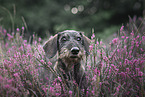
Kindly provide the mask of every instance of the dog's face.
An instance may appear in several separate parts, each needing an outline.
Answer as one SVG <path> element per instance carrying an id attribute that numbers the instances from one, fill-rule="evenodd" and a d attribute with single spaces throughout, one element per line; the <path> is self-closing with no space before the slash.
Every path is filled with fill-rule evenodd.
<path id="1" fill-rule="evenodd" d="M 48 58 L 52 58 L 56 53 L 58 50 L 59 57 L 60 59 L 64 59 L 66 60 L 70 59 L 72 60 L 81 59 L 84 54 L 88 54 L 89 53 L 89 49 L 90 39 L 86 37 L 83 33 L 77 31 L 71 30 L 68 30 L 61 32 L 57 34 L 53 37 L 47 41 L 43 48 L 46 53 L 46 55 Z"/>
<path id="2" fill-rule="evenodd" d="M 69 59 L 71 58 L 73 61 L 74 57 L 75 59 L 77 58 L 81 59 L 82 55 L 83 56 L 85 49 L 84 51 L 83 41 L 83 37 L 81 32 L 71 31 L 67 30 L 67 31 L 62 32 L 58 34 L 58 45 L 59 57 L 62 59 L 66 58 Z"/>

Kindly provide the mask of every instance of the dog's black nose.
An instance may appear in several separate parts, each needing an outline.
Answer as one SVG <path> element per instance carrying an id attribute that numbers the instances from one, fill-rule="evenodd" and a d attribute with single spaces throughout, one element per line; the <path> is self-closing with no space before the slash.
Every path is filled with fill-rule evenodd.
<path id="1" fill-rule="evenodd" d="M 74 47 L 71 49 L 71 53 L 77 55 L 79 52 L 79 48 L 78 47 Z"/>

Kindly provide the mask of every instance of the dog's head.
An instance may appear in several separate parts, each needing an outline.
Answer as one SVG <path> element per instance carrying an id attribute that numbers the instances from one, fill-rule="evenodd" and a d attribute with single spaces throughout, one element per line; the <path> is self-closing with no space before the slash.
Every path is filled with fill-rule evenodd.
<path id="1" fill-rule="evenodd" d="M 81 58 L 84 53 L 85 50 L 85 54 L 88 55 L 89 53 L 89 51 L 90 39 L 85 36 L 82 32 L 71 30 L 65 30 L 67 31 L 60 32 L 51 38 L 45 43 L 44 47 L 43 47 L 47 57 L 50 58 L 54 57 L 56 54 L 58 50 L 59 57 L 62 59 L 65 58 L 69 58 L 74 59 Z"/>

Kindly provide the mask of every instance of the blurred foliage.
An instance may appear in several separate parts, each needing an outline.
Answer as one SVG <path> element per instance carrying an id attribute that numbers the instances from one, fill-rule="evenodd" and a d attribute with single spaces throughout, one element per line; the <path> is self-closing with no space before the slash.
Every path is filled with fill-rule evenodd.
<path id="1" fill-rule="evenodd" d="M 21 28 L 19 27 L 26 26 L 24 27 L 28 29 L 24 32 L 28 35 L 32 35 L 34 31 L 35 32 L 41 37 L 45 37 L 48 33 L 53 34 L 54 34 L 60 31 L 68 29 L 80 30 L 87 33 L 85 34 L 89 36 L 90 36 L 92 28 L 98 33 L 98 37 L 102 37 L 102 35 L 104 36 L 104 33 L 108 33 L 106 35 L 110 34 L 118 30 L 122 24 L 122 23 L 126 23 L 128 20 L 128 16 L 129 16 L 133 17 L 134 15 L 141 16 L 143 11 L 145 7 L 145 1 L 143 0 L 78 0 L 26 0 L 0 0 L 0 23 L 3 27 L 14 31 L 17 27 Z"/>

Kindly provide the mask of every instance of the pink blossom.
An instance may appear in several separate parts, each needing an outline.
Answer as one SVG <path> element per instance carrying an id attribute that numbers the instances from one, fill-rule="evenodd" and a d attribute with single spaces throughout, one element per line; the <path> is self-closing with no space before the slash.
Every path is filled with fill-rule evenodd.
<path id="1" fill-rule="evenodd" d="M 117 43 L 118 39 L 119 38 L 115 38 L 112 40 L 113 44 Z"/>
<path id="2" fill-rule="evenodd" d="M 10 85 L 7 84 L 3 86 L 6 88 L 7 89 L 11 88 L 10 87 Z"/>
<path id="3" fill-rule="evenodd" d="M 22 30 L 24 30 L 24 27 L 22 27 Z"/>
<path id="4" fill-rule="evenodd" d="M 127 43 L 127 39 L 125 39 L 124 42 Z"/>
<path id="5" fill-rule="evenodd" d="M 144 41 L 145 40 L 145 36 L 142 36 L 142 41 Z"/>
<path id="6" fill-rule="evenodd" d="M 95 74 L 97 74 L 97 68 L 94 70 Z"/>
<path id="7" fill-rule="evenodd" d="M 139 72 L 139 68 L 135 68 L 137 75 Z"/>
<path id="8" fill-rule="evenodd" d="M 139 34 L 136 38 L 137 40 L 139 38 Z"/>
<path id="9" fill-rule="evenodd" d="M 131 45 L 134 45 L 134 41 L 131 41 Z"/>
<path id="10" fill-rule="evenodd" d="M 129 61 L 128 59 L 125 59 L 125 63 L 126 65 L 130 62 Z"/>
<path id="11" fill-rule="evenodd" d="M 119 92 L 121 86 L 119 85 L 116 89 L 117 92 Z"/>
<path id="12" fill-rule="evenodd" d="M 121 36 L 121 38 L 125 38 L 125 36 Z"/>
<path id="13" fill-rule="evenodd" d="M 120 32 L 122 32 L 124 28 L 124 26 L 122 26 L 120 30 Z"/>
<path id="14" fill-rule="evenodd" d="M 139 43 L 137 41 L 136 43 L 136 47 L 139 47 Z"/>
<path id="15" fill-rule="evenodd" d="M 134 35 L 133 30 L 131 34 L 133 37 Z"/>
<path id="16" fill-rule="evenodd" d="M 96 44 L 99 45 L 99 42 L 97 40 Z"/>
<path id="17" fill-rule="evenodd" d="M 106 56 L 105 55 L 103 59 L 105 59 L 103 60 L 107 62 L 108 61 L 108 57 Z"/>
<path id="18" fill-rule="evenodd" d="M 55 96 L 59 97 L 60 93 L 55 93 Z"/>
<path id="19" fill-rule="evenodd" d="M 50 93 L 54 93 L 54 87 L 50 87 L 49 89 Z"/>
<path id="20" fill-rule="evenodd" d="M 34 41 L 35 46 L 37 43 L 37 41 Z"/>
<path id="21" fill-rule="evenodd" d="M 117 49 L 118 54 L 120 51 L 120 49 Z"/>
<path id="22" fill-rule="evenodd" d="M 5 46 L 6 49 L 8 47 L 8 43 L 6 43 Z"/>
<path id="23" fill-rule="evenodd" d="M 100 41 L 100 45 L 104 44 L 102 43 L 104 42 Z"/>
<path id="24" fill-rule="evenodd" d="M 58 80 L 61 81 L 62 81 L 61 77 L 58 77 Z"/>
<path id="25" fill-rule="evenodd" d="M 113 69 L 117 70 L 116 69 L 116 66 L 113 64 L 110 65 L 114 68 Z"/>
<path id="26" fill-rule="evenodd" d="M 145 60 L 141 60 L 140 63 L 141 64 L 143 64 L 145 61 Z"/>
<path id="27" fill-rule="evenodd" d="M 120 72 L 122 73 L 119 73 L 121 77 L 126 78 L 126 74 L 124 72 Z"/>
<path id="28" fill-rule="evenodd" d="M 137 59 L 135 59 L 134 58 L 133 63 L 136 63 L 137 61 Z"/>
<path id="29" fill-rule="evenodd" d="M 50 66 L 53 64 L 49 61 L 48 64 Z"/>
<path id="30" fill-rule="evenodd" d="M 129 37 L 126 37 L 127 40 Z"/>
<path id="31" fill-rule="evenodd" d="M 96 81 L 97 77 L 95 74 L 94 77 L 91 79 L 94 81 Z"/>
<path id="32" fill-rule="evenodd" d="M 5 29 L 2 31 L 5 33 L 8 31 Z"/>
<path id="33" fill-rule="evenodd" d="M 47 93 L 48 88 L 43 88 L 44 92 Z"/>
<path id="34" fill-rule="evenodd" d="M 69 91 L 69 94 L 72 95 L 72 91 Z"/>
<path id="35" fill-rule="evenodd" d="M 3 35 L 5 36 L 7 32 L 5 28 L 3 31 Z"/>
<path id="36" fill-rule="evenodd" d="M 20 75 L 17 73 L 15 73 L 14 76 L 17 77 Z"/>
<path id="37" fill-rule="evenodd" d="M 8 33 L 7 32 L 8 40 L 10 40 L 14 37 Z"/>
<path id="38" fill-rule="evenodd" d="M 22 45 L 19 49 L 19 50 L 23 51 L 23 47 Z"/>
<path id="39" fill-rule="evenodd" d="M 129 71 L 129 68 L 126 68 L 126 72 L 129 73 L 130 69 Z"/>
<path id="40" fill-rule="evenodd" d="M 143 72 L 139 71 L 138 76 L 143 76 Z"/>
<path id="41" fill-rule="evenodd" d="M 25 43 L 27 43 L 27 40 L 22 41 Z"/>
<path id="42" fill-rule="evenodd" d="M 41 39 L 41 38 L 39 38 L 38 40 L 40 43 Z"/>
<path id="43" fill-rule="evenodd" d="M 93 90 L 91 91 L 93 95 L 95 95 L 95 91 Z"/>
<path id="44" fill-rule="evenodd" d="M 42 62 L 40 63 L 45 64 L 45 61 L 43 59 L 39 61 Z"/>
<path id="45" fill-rule="evenodd" d="M 16 29 L 18 33 L 20 30 L 19 28 Z"/>
<path id="46" fill-rule="evenodd" d="M 94 46 L 93 45 L 92 43 L 89 47 L 90 49 L 90 51 L 92 51 Z"/>
<path id="47" fill-rule="evenodd" d="M 89 65 L 87 65 L 90 70 L 91 68 L 91 66 Z"/>
<path id="48" fill-rule="evenodd" d="M 91 37 L 91 39 L 94 39 L 95 38 L 95 34 L 93 33 Z"/>

